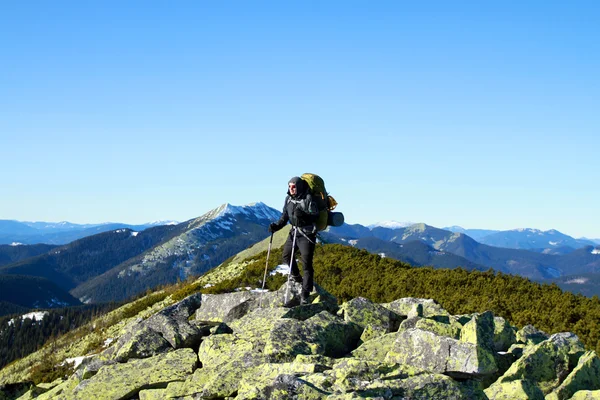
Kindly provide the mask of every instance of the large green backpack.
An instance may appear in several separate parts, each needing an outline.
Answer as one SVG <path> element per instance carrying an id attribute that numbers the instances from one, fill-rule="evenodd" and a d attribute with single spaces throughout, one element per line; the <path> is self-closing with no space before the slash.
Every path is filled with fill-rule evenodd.
<path id="1" fill-rule="evenodd" d="M 329 196 L 326 190 L 324 181 L 320 176 L 310 173 L 304 173 L 301 177 L 308 184 L 310 191 L 319 211 L 319 216 L 316 223 L 317 229 L 320 231 L 325 229 L 329 225 L 340 226 L 343 222 L 343 215 L 340 213 L 330 213 L 337 205 L 337 203 L 333 197 Z M 336 214 L 336 218 L 332 218 L 332 214 Z M 341 223 L 339 222 L 341 217 Z"/>

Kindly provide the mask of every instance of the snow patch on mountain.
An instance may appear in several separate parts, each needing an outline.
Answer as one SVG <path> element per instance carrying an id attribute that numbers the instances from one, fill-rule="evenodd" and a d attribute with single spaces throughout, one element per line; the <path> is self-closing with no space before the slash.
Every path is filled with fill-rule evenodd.
<path id="1" fill-rule="evenodd" d="M 387 221 L 383 221 L 367 226 L 371 230 L 378 227 L 386 228 L 391 229 L 399 229 L 407 227 L 413 225 L 413 223 L 411 222 L 400 222 L 393 220 L 389 220 Z"/>
<path id="2" fill-rule="evenodd" d="M 230 215 L 243 214 L 247 216 L 254 216 L 259 219 L 275 220 L 279 218 L 279 212 L 278 212 L 260 201 L 255 203 L 251 203 L 247 205 L 241 206 L 234 206 L 228 203 L 223 205 L 217 209 L 217 215 L 215 215 L 215 219 L 226 215 Z"/>
<path id="3" fill-rule="evenodd" d="M 159 221 L 155 221 L 149 222 L 143 225 L 154 226 L 173 225 L 177 225 L 181 222 L 170 220 L 157 220 Z"/>
<path id="4" fill-rule="evenodd" d="M 588 280 L 588 278 L 583 278 L 584 277 L 580 278 L 576 278 L 566 281 L 565 284 L 585 284 Z"/>
<path id="5" fill-rule="evenodd" d="M 23 245 L 23 243 L 17 242 L 13 242 L 9 245 L 12 246 L 18 246 Z"/>
<path id="6" fill-rule="evenodd" d="M 596 255 L 600 254 L 600 248 L 596 248 L 592 250 L 591 253 L 591 254 L 595 254 Z"/>
<path id="7" fill-rule="evenodd" d="M 47 311 L 43 311 L 39 312 L 33 312 L 25 314 L 21 316 L 20 315 L 21 320 L 30 319 L 37 321 L 42 321 L 45 316 L 49 314 Z M 15 319 L 8 320 L 8 324 L 11 325 L 14 323 Z"/>

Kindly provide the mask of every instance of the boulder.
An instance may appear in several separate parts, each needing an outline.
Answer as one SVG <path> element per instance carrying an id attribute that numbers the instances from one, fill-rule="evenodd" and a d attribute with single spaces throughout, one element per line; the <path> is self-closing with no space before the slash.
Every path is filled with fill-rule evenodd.
<path id="1" fill-rule="evenodd" d="M 515 328 L 510 325 L 504 318 L 500 317 L 494 317 L 494 336 L 493 340 L 494 346 L 494 350 L 498 352 L 503 351 L 507 351 L 511 346 L 517 342 Z"/>
<path id="2" fill-rule="evenodd" d="M 457 381 L 445 375 L 439 374 L 417 374 L 403 379 L 383 380 L 377 380 L 364 389 L 365 394 L 370 393 L 380 394 L 382 399 L 436 400 L 488 400 L 479 388 L 457 382 Z"/>
<path id="3" fill-rule="evenodd" d="M 361 333 L 360 342 L 362 343 L 385 335 L 388 331 L 387 329 L 379 325 L 372 325 L 368 324 L 364 329 L 362 335 Z"/>
<path id="4" fill-rule="evenodd" d="M 581 356 L 576 367 L 558 387 L 545 398 L 548 400 L 564 400 L 569 399 L 577 392 L 581 390 L 600 390 L 600 359 L 594 351 L 588 351 Z"/>
<path id="5" fill-rule="evenodd" d="M 544 393 L 533 383 L 526 380 L 515 380 L 513 381 L 495 384 L 484 390 L 484 392 L 489 399 L 490 400 L 544 400 Z"/>
<path id="6" fill-rule="evenodd" d="M 247 370 L 239 361 L 229 361 L 220 365 L 216 368 L 210 367 L 206 367 L 198 369 L 189 377 L 183 382 L 173 382 L 168 385 L 164 393 L 164 398 L 181 398 L 187 396 L 193 396 L 190 398 L 207 399 L 226 398 L 232 396 L 237 392 L 240 381 Z"/>
<path id="7" fill-rule="evenodd" d="M 291 361 L 299 354 L 321 354 L 332 357 L 340 357 L 355 349 L 358 344 L 362 330 L 359 326 L 353 323 L 344 321 L 340 318 L 324 311 L 304 321 L 289 319 L 281 319 L 269 333 L 265 344 L 264 353 L 274 361 Z"/>
<path id="8" fill-rule="evenodd" d="M 386 357 L 386 362 L 405 364 L 436 373 L 442 373 L 453 377 L 464 378 L 491 375 L 498 370 L 493 356 L 490 360 L 484 352 L 484 358 L 477 345 L 428 332 L 418 329 L 410 329 L 400 333 Z"/>
<path id="9" fill-rule="evenodd" d="M 251 308 L 257 308 L 252 304 L 257 297 L 257 293 L 246 291 L 237 292 L 213 295 L 211 294 L 204 294 L 202 297 L 202 305 L 197 310 L 195 316 L 196 321 L 207 322 L 229 322 L 242 317 L 249 312 Z"/>
<path id="10" fill-rule="evenodd" d="M 238 394 L 235 398 L 237 400 L 262 399 L 290 399 L 319 400 L 324 398 L 328 394 L 318 389 L 295 374 L 280 374 L 274 377 L 268 376 L 257 376 L 258 379 L 242 380 Z"/>
<path id="11" fill-rule="evenodd" d="M 572 333 L 558 333 L 553 335 L 548 339 L 532 347 L 528 347 L 520 358 L 514 363 L 511 366 L 494 385 L 519 380 L 527 380 L 534 383 L 541 389 L 544 394 L 548 394 L 553 390 L 559 386 L 562 381 L 566 378 L 570 370 L 574 368 L 579 358 L 584 351 L 584 346 L 579 340 L 577 336 Z"/>
<path id="12" fill-rule="evenodd" d="M 130 359 L 135 359 L 151 357 L 160 354 L 165 353 L 172 350 L 171 344 L 158 333 L 143 325 L 143 323 L 135 327 L 129 332 L 119 338 L 113 349 L 115 352 L 113 359 L 119 362 L 125 362 Z"/>
<path id="13" fill-rule="evenodd" d="M 372 360 L 375 361 L 384 362 L 388 353 L 391 349 L 401 332 L 394 332 L 373 339 L 363 343 L 356 349 L 351 352 L 351 356 L 358 359 Z"/>
<path id="14" fill-rule="evenodd" d="M 594 391 L 586 390 L 582 390 L 577 392 L 571 397 L 571 400 L 600 400 L 600 390 L 592 390 Z"/>
<path id="15" fill-rule="evenodd" d="M 364 390 L 376 380 L 382 380 L 386 381 L 403 379 L 424 372 L 421 370 L 396 364 L 388 364 L 375 361 L 346 358 L 336 363 L 332 369 L 323 373 L 330 377 L 331 385 L 331 389 L 335 392 L 341 392 L 360 391 Z"/>
<path id="16" fill-rule="evenodd" d="M 195 347 L 207 332 L 199 327 L 189 323 L 188 319 L 201 304 L 201 293 L 196 293 L 160 311 L 146 320 L 138 320 L 127 327 L 125 333 L 118 338 L 117 342 L 102 353 L 105 357 L 114 359 L 119 362 L 125 362 L 132 358 L 144 358 L 167 352 L 174 348 Z"/>
<path id="17" fill-rule="evenodd" d="M 205 322 L 230 322 L 241 318 L 253 311 L 260 308 L 278 308 L 286 306 L 296 306 L 300 305 L 301 292 L 301 284 L 290 281 L 290 289 L 288 294 L 287 283 L 281 286 L 278 291 L 261 293 L 246 291 L 237 292 L 214 295 L 206 294 L 202 296 L 202 304 L 196 312 L 195 320 Z M 318 285 L 314 284 L 314 289 L 309 298 L 310 302 L 321 310 L 328 310 L 334 312 L 337 310 L 337 299 L 323 289 Z M 287 304 L 285 303 L 286 292 L 289 296 Z"/>
<path id="18" fill-rule="evenodd" d="M 550 337 L 546 333 L 542 331 L 537 329 L 532 325 L 526 325 L 516 333 L 516 339 L 518 343 L 522 343 L 528 345 L 536 345 L 548 339 Z"/>
<path id="19" fill-rule="evenodd" d="M 204 368 L 217 368 L 226 363 L 233 361 L 248 361 L 248 363 L 244 362 L 244 364 L 255 365 L 258 363 L 252 361 L 253 343 L 239 338 L 233 334 L 223 334 L 221 335 L 213 335 L 206 338 L 200 345 L 198 353 L 199 360 Z"/>
<path id="20" fill-rule="evenodd" d="M 145 359 L 131 360 L 127 363 L 121 363 L 103 366 L 92 378 L 82 381 L 73 391 L 74 399 L 124 399 L 136 395 L 140 390 L 166 386 L 169 382 L 182 381 L 196 369 L 198 360 L 197 356 L 192 349 L 179 349 L 166 354 L 159 355 Z"/>
<path id="21" fill-rule="evenodd" d="M 452 320 L 448 323 L 439 322 L 435 320 L 426 318 L 418 318 L 416 322 L 414 327 L 425 331 L 429 331 L 434 333 L 440 336 L 445 336 L 456 339 L 459 339 L 461 335 L 461 326 L 456 321 Z M 407 319 L 403 323 L 408 321 L 411 319 Z"/>
<path id="22" fill-rule="evenodd" d="M 138 395 L 139 396 L 139 400 L 162 400 L 166 398 L 166 389 L 147 389 L 145 390 L 141 390 Z"/>
<path id="23" fill-rule="evenodd" d="M 337 315 L 341 317 L 347 322 L 352 322 L 358 325 L 364 329 L 368 326 L 376 327 L 381 329 L 385 333 L 397 331 L 400 321 L 400 317 L 386 308 L 367 299 L 362 297 L 357 297 L 343 304 L 338 311 Z"/>
<path id="24" fill-rule="evenodd" d="M 415 316 L 427 317 L 430 318 L 444 316 L 449 318 L 449 313 L 445 310 L 437 303 L 433 299 L 410 298 L 403 298 L 391 302 L 380 304 L 384 307 L 402 317 Z M 419 308 L 420 304 L 422 311 L 418 312 Z"/>

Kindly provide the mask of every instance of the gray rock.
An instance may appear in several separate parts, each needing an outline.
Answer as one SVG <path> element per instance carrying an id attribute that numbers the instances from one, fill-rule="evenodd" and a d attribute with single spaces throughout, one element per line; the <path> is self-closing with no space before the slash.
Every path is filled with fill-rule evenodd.
<path id="1" fill-rule="evenodd" d="M 579 340 L 577 336 L 571 333 L 558 333 L 551 336 L 548 340 L 544 341 L 537 345 L 526 348 L 523 354 L 505 373 L 494 385 L 519 380 L 527 380 L 535 383 L 544 394 L 548 394 L 558 386 L 575 366 L 579 358 L 584 351 L 584 346 Z"/>
<path id="2" fill-rule="evenodd" d="M 431 318 L 438 316 L 449 316 L 449 313 L 445 310 L 437 303 L 433 299 L 410 298 L 402 298 L 388 303 L 380 304 L 384 307 L 394 312 L 399 316 L 408 317 L 408 315 L 414 316 L 416 310 L 417 316 L 421 316 Z M 418 306 L 420 304 L 422 308 L 422 315 L 418 315 L 421 313 Z"/>
<path id="3" fill-rule="evenodd" d="M 172 349 L 171 345 L 160 334 L 141 324 L 137 327 L 133 327 L 132 331 L 120 337 L 117 342 L 113 347 L 115 351 L 113 358 L 119 362 L 125 362 L 132 358 L 145 358 L 168 352 Z"/>
<path id="4" fill-rule="evenodd" d="M 342 317 L 345 321 L 354 323 L 364 328 L 368 326 L 377 327 L 381 328 L 386 333 L 393 332 L 398 330 L 399 322 L 399 317 L 386 308 L 367 299 L 362 297 L 357 297 L 343 304 L 338 311 L 337 315 Z"/>
<path id="5" fill-rule="evenodd" d="M 144 358 L 167 352 L 173 349 L 197 346 L 201 339 L 208 332 L 198 326 L 190 324 L 188 319 L 194 312 L 201 302 L 201 293 L 196 293 L 160 311 L 146 320 L 138 320 L 126 328 L 126 333 L 121 336 L 113 346 L 103 352 L 104 357 L 115 359 L 120 362 L 125 362 L 132 358 Z"/>
<path id="6" fill-rule="evenodd" d="M 533 325 L 526 325 L 520 330 L 516 334 L 516 339 L 518 343 L 522 343 L 528 345 L 536 345 L 549 338 L 549 336 L 544 332 L 535 328 Z"/>
<path id="7" fill-rule="evenodd" d="M 400 333 L 386 357 L 386 362 L 405 364 L 437 373 L 442 373 L 452 377 L 463 378 L 491 375 L 497 371 L 497 366 L 493 358 L 488 358 L 486 353 L 481 353 L 479 348 L 474 344 L 434 334 L 434 333 L 417 329 L 410 329 Z"/>
<path id="8" fill-rule="evenodd" d="M 357 324 L 345 322 L 340 318 L 324 311 L 305 321 L 301 321 L 290 319 L 281 319 L 268 334 L 264 352 L 272 361 L 291 361 L 299 354 L 320 354 L 332 357 L 339 357 L 348 353 L 357 347 L 362 330 Z"/>
<path id="9" fill-rule="evenodd" d="M 569 399 L 577 392 L 581 390 L 600 390 L 600 360 L 594 351 L 588 351 L 581 356 L 577 365 L 562 383 L 552 392 L 546 398 L 546 400 L 564 400 Z"/>
<path id="10" fill-rule="evenodd" d="M 510 325 L 504 318 L 500 317 L 494 317 L 494 336 L 493 340 L 494 346 L 494 350 L 498 352 L 503 351 L 507 351 L 511 346 L 517 342 L 515 328 Z"/>
<path id="11" fill-rule="evenodd" d="M 133 360 L 129 362 L 103 366 L 96 375 L 87 380 L 82 381 L 75 389 L 71 398 L 80 399 L 125 399 L 133 396 L 143 389 L 155 388 L 160 385 L 166 385 L 170 382 L 183 380 L 194 372 L 197 365 L 197 357 L 192 349 L 181 349 L 164 354 L 141 360 Z"/>

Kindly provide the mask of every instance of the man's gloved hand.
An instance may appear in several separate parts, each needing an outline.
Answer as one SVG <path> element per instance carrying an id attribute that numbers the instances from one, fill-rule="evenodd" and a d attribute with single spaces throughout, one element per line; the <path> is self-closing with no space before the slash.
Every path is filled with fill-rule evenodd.
<path id="1" fill-rule="evenodd" d="M 280 229 L 276 223 L 271 223 L 268 228 L 268 230 L 270 233 L 274 233 Z"/>

